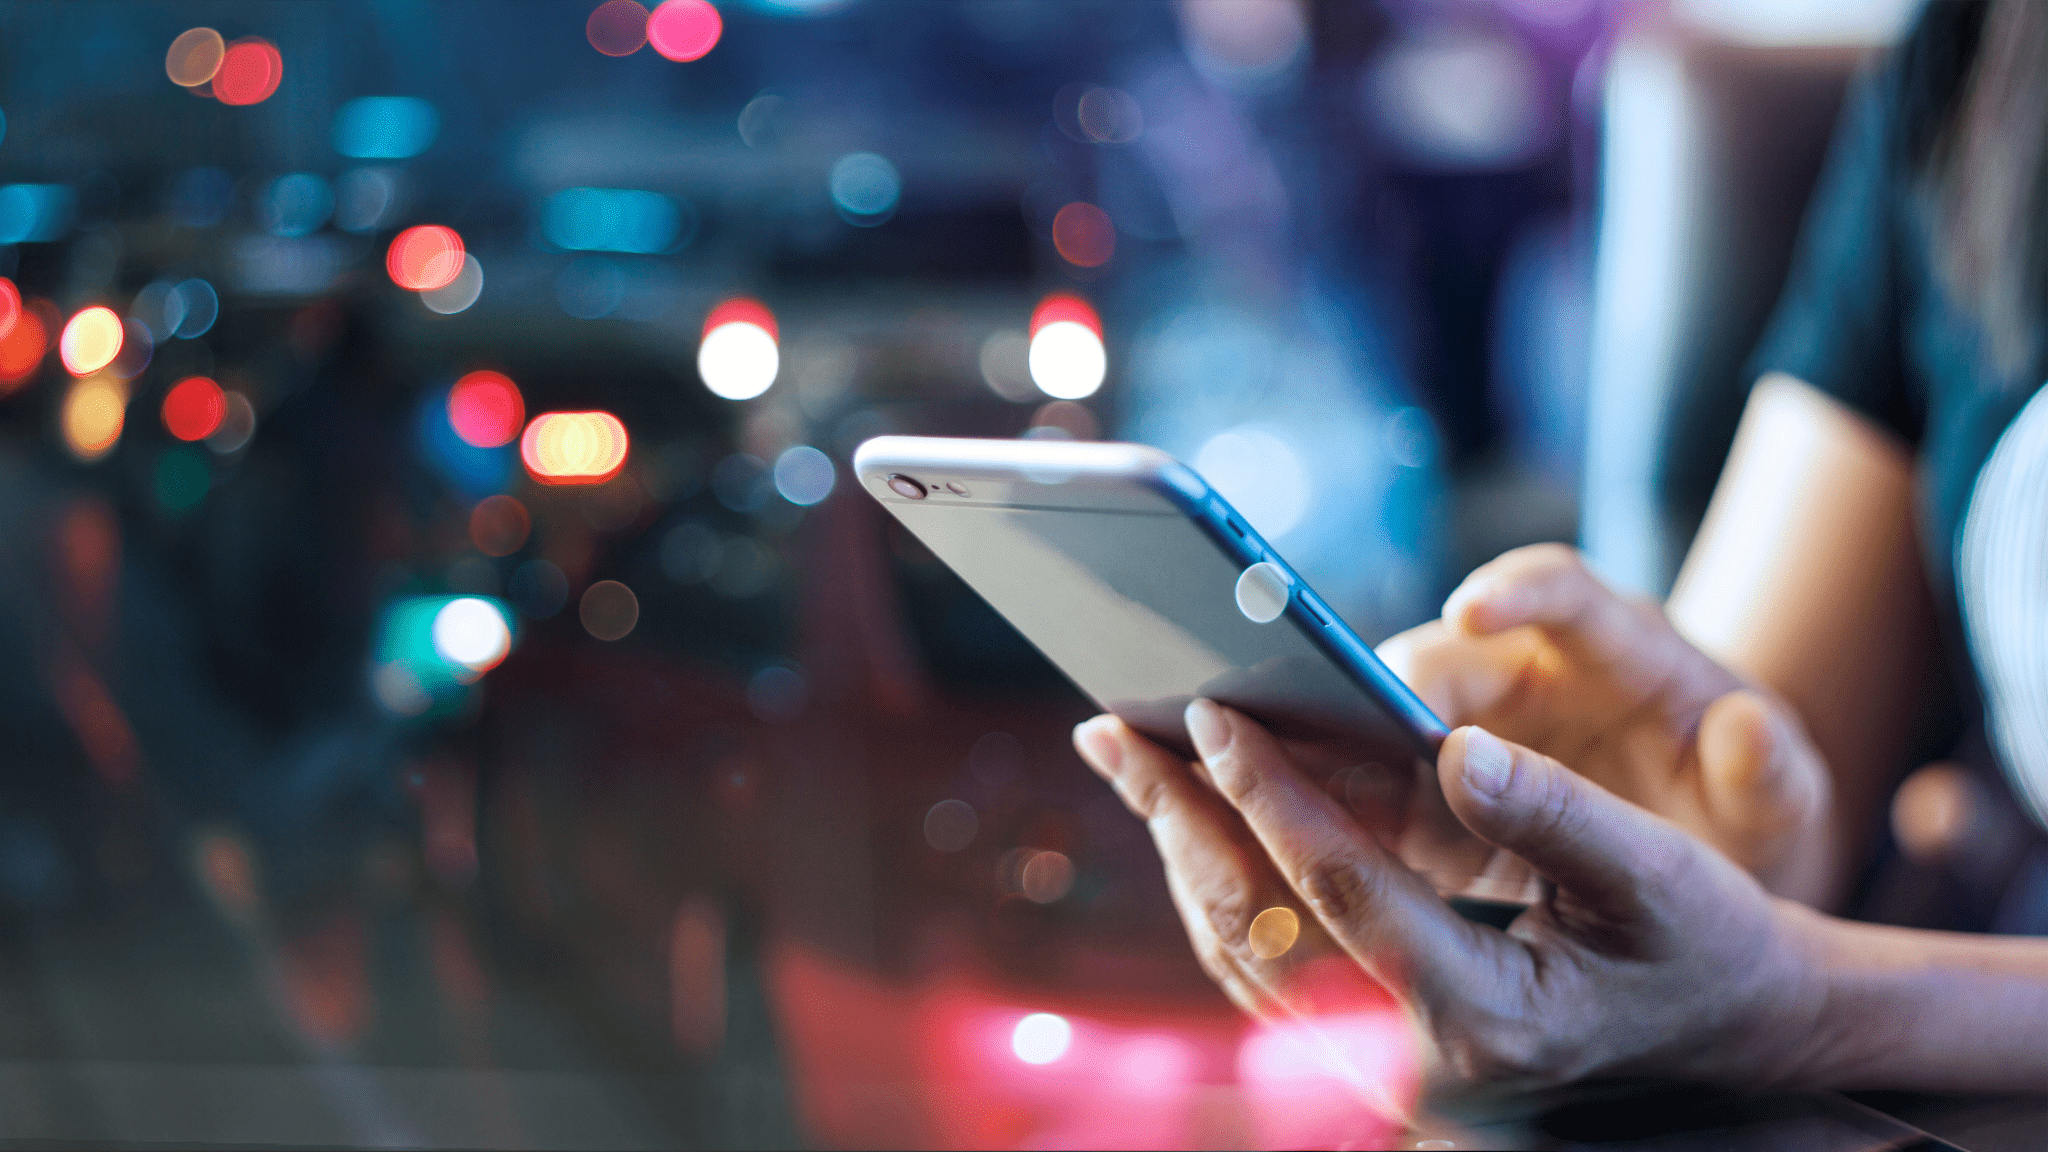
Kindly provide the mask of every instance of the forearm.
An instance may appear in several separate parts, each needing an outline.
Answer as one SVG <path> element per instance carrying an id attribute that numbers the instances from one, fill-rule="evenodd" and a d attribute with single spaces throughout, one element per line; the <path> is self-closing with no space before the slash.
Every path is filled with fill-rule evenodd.
<path id="1" fill-rule="evenodd" d="M 1971 935 L 1880 926 L 1814 916 L 1826 995 L 1805 1077 L 1815 1086 L 1835 1088 L 1889 1088 L 1967 1092 L 2048 1091 L 2048 939 Z"/>

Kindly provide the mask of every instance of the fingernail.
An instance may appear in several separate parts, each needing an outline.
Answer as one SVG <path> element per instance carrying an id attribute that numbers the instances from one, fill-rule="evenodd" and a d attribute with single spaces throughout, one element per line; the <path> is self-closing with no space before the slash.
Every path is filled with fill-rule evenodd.
<path id="1" fill-rule="evenodd" d="M 1217 705 L 1207 699 L 1197 698 L 1188 705 L 1184 714 L 1184 723 L 1199 755 L 1206 760 L 1217 756 L 1227 748 L 1232 738 L 1228 722 Z"/>
<path id="2" fill-rule="evenodd" d="M 1074 738 L 1077 746 L 1091 766 L 1104 776 L 1114 776 L 1120 769 L 1123 756 L 1122 744 L 1110 730 L 1113 718 L 1101 716 L 1082 723 L 1075 731 Z"/>
<path id="3" fill-rule="evenodd" d="M 1512 771 L 1512 754 L 1505 744 L 1480 727 L 1466 727 L 1465 733 L 1463 776 L 1468 786 L 1478 793 L 1488 796 L 1499 796 L 1507 787 Z"/>

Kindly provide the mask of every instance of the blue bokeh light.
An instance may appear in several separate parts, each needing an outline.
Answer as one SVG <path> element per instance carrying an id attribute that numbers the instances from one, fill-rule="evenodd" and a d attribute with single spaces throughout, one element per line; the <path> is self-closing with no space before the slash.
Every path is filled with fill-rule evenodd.
<path id="1" fill-rule="evenodd" d="M 697 222 L 695 211 L 688 204 L 655 192 L 576 186 L 550 196 L 541 213 L 542 230 L 548 242 L 558 248 L 575 251 L 605 251 L 640 254 L 667 253 L 687 245 L 694 236 Z"/>
<path id="2" fill-rule="evenodd" d="M 13 184 L 0 188 L 0 244 L 53 241 L 59 239 L 69 230 L 76 197 L 69 186 L 57 184 Z"/>
<path id="3" fill-rule="evenodd" d="M 432 145 L 438 133 L 439 116 L 432 104 L 418 98 L 397 96 L 368 96 L 347 101 L 336 113 L 333 128 L 333 144 L 340 154 L 359 159 L 405 159 L 419 155 Z"/>

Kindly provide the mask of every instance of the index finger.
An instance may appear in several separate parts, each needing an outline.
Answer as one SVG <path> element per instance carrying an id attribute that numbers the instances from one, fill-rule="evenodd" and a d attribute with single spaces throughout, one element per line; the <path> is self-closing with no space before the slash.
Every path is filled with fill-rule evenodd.
<path id="1" fill-rule="evenodd" d="M 1593 573 L 1576 550 L 1560 544 L 1540 544 L 1512 550 L 1474 571 L 1446 600 L 1442 616 L 1450 626 L 1475 636 L 1487 636 L 1529 624 L 1543 628 L 1558 645 L 1598 666 L 1616 668 L 1654 691 L 1683 676 L 1693 650 L 1655 607 L 1623 597 Z M 1731 676 L 1710 695 L 1717 696 L 1736 685 Z M 1715 667 L 1702 659 L 1700 667 Z"/>
<path id="2" fill-rule="evenodd" d="M 1198 699 L 1187 710 L 1188 729 L 1223 797 L 1239 811 L 1285 881 L 1352 957 L 1390 987 L 1411 987 L 1421 981 L 1451 989 L 1469 986 L 1507 941 L 1460 919 L 1426 882 L 1404 866 L 1327 795 L 1290 764 L 1271 735 L 1241 714 Z"/>

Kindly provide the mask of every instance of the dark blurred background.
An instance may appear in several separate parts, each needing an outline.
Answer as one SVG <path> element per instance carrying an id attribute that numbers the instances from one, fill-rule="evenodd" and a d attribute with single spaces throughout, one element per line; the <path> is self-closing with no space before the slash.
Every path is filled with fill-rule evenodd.
<path id="1" fill-rule="evenodd" d="M 1299 1077 L 1249 1033 L 1190 958 L 1143 830 L 1070 753 L 1066 734 L 1089 704 L 846 479 L 851 449 L 879 432 L 1137 439 L 1204 471 L 1369 640 L 1423 621 L 1468 568 L 1517 543 L 1581 538 L 1620 584 L 1660 592 L 1696 522 L 1742 397 L 1737 365 L 1770 302 L 1845 76 L 1910 13 L 1902 2 L 1670 5 L 1599 0 L 736 0 L 314 3 L 0 3 L 0 277 L 0 478 L 0 1142 L 503 1146 L 1220 1146 L 1298 1144 Z M 1072 325 L 1035 334 L 1033 313 L 1057 296 Z M 1413 1058 L 1387 1039 L 1390 1083 Z"/>

